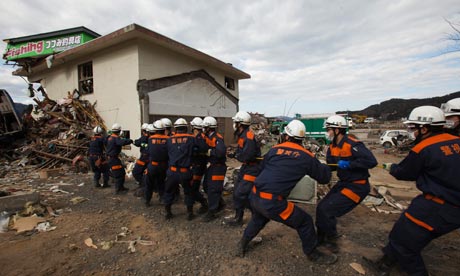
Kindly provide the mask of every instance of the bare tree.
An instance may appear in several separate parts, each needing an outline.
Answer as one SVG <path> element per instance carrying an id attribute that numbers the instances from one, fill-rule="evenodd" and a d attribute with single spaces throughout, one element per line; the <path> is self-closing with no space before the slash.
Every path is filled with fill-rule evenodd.
<path id="1" fill-rule="evenodd" d="M 454 32 L 447 35 L 447 40 L 452 42 L 454 44 L 450 46 L 448 52 L 455 52 L 460 51 L 460 24 L 458 23 L 454 23 L 446 19 L 444 20 L 449 24 L 453 31 Z"/>

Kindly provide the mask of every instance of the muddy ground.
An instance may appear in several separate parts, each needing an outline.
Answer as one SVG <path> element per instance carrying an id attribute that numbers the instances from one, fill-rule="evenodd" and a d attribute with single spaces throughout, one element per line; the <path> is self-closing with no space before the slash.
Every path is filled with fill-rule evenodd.
<path id="1" fill-rule="evenodd" d="M 362 204 L 350 213 L 339 219 L 338 229 L 343 236 L 340 241 L 339 261 L 332 266 L 314 265 L 303 255 L 299 238 L 294 230 L 275 222 L 270 222 L 260 234 L 261 242 L 252 244 L 245 258 L 234 257 L 237 242 L 241 237 L 244 228 L 230 228 L 223 223 L 223 219 L 218 219 L 210 223 L 203 223 L 199 217 L 192 221 L 186 221 L 186 211 L 182 203 L 173 205 L 174 218 L 170 221 L 163 220 L 163 208 L 156 199 L 152 207 L 146 208 L 140 199 L 133 196 L 132 191 L 125 195 L 114 195 L 113 189 L 95 189 L 91 184 L 91 175 L 84 174 L 46 180 L 49 182 L 63 182 L 69 185 L 59 187 L 75 194 L 67 194 L 47 201 L 54 210 L 60 209 L 65 210 L 57 217 L 46 217 L 57 228 L 53 231 L 18 234 L 13 230 L 0 234 L 0 259 L 1 275 L 273 275 L 359 275 L 349 264 L 354 263 L 362 264 L 367 275 L 374 275 L 362 260 L 363 256 L 377 258 L 392 226 L 399 215 L 374 212 Z M 459 232 L 455 231 L 432 242 L 422 253 L 431 275 L 457 275 L 460 268 L 460 245 Z M 384 170 L 376 168 L 371 171 L 371 182 L 404 184 L 407 189 L 394 192 L 402 203 L 415 193 L 414 184 L 396 181 Z M 375 154 L 380 163 L 399 161 L 402 157 L 383 153 L 381 149 L 375 149 Z M 100 243 L 114 241 L 118 233 L 127 232 L 121 228 L 126 227 L 130 230 L 106 251 Z M 226 195 L 227 208 L 220 214 L 221 218 L 232 215 L 231 195 Z M 129 242 L 139 238 L 152 243 L 135 245 L 135 253 L 128 249 Z M 90 199 L 74 205 L 68 200 L 76 196 L 81 196 Z M 314 217 L 315 205 L 298 204 Z M 31 179 L 30 186 L 45 185 L 40 179 Z M 89 247 L 83 242 L 90 237 L 98 249 Z M 132 180 L 128 180 L 127 185 L 131 190 L 136 187 Z M 391 275 L 404 275 L 395 269 Z M 249 214 L 245 215 L 245 223 L 249 218 Z M 233 160 L 229 165 L 237 166 Z M 77 185 L 84 182 L 83 186 Z"/>

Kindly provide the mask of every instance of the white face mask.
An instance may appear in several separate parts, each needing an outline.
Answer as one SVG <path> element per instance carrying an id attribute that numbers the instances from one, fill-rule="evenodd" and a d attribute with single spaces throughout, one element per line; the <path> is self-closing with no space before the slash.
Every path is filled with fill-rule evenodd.
<path id="1" fill-rule="evenodd" d="M 458 121 L 452 120 L 446 120 L 446 125 L 445 123 L 444 128 L 450 129 L 454 129 L 458 124 Z"/>
<path id="2" fill-rule="evenodd" d="M 327 140 L 332 141 L 334 138 L 334 132 L 332 131 L 327 131 L 326 134 L 326 139 L 329 139 Z"/>
<path id="3" fill-rule="evenodd" d="M 233 123 L 233 130 L 236 131 L 237 129 L 237 124 L 235 123 Z"/>

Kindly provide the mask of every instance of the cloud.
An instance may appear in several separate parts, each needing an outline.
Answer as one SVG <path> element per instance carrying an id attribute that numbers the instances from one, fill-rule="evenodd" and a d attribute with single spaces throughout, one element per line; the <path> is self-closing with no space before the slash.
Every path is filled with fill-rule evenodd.
<path id="1" fill-rule="evenodd" d="M 340 1 L 252 1 L 152 1 L 123 1 L 115 3 L 108 1 L 17 1 L 1 3 L 3 15 L 0 21 L 0 38 L 7 38 L 57 30 L 83 25 L 103 35 L 132 23 L 137 23 L 233 65 L 250 74 L 252 79 L 240 81 L 240 109 L 274 115 L 301 113 L 321 113 L 342 110 L 358 110 L 391 98 L 417 98 L 441 95 L 460 90 L 460 52 L 444 54 L 449 48 L 449 41 L 444 40 L 452 30 L 444 19 L 460 23 L 460 11 L 456 11 L 457 1 L 452 0 L 440 1 L 364 1 L 360 0 Z M 15 95 L 26 95 L 26 85 L 22 80 L 11 76 L 12 67 L 2 66 L 0 72 L 0 84 Z"/>

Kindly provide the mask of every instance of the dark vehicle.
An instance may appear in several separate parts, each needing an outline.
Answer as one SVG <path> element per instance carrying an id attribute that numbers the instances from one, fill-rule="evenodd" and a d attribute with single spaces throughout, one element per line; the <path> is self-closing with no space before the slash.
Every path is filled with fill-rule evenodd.
<path id="1" fill-rule="evenodd" d="M 22 120 L 18 111 L 16 110 L 15 105 L 12 99 L 6 90 L 0 89 L 0 142 L 5 143 L 10 143 L 16 138 L 23 136 L 23 127 Z"/>

